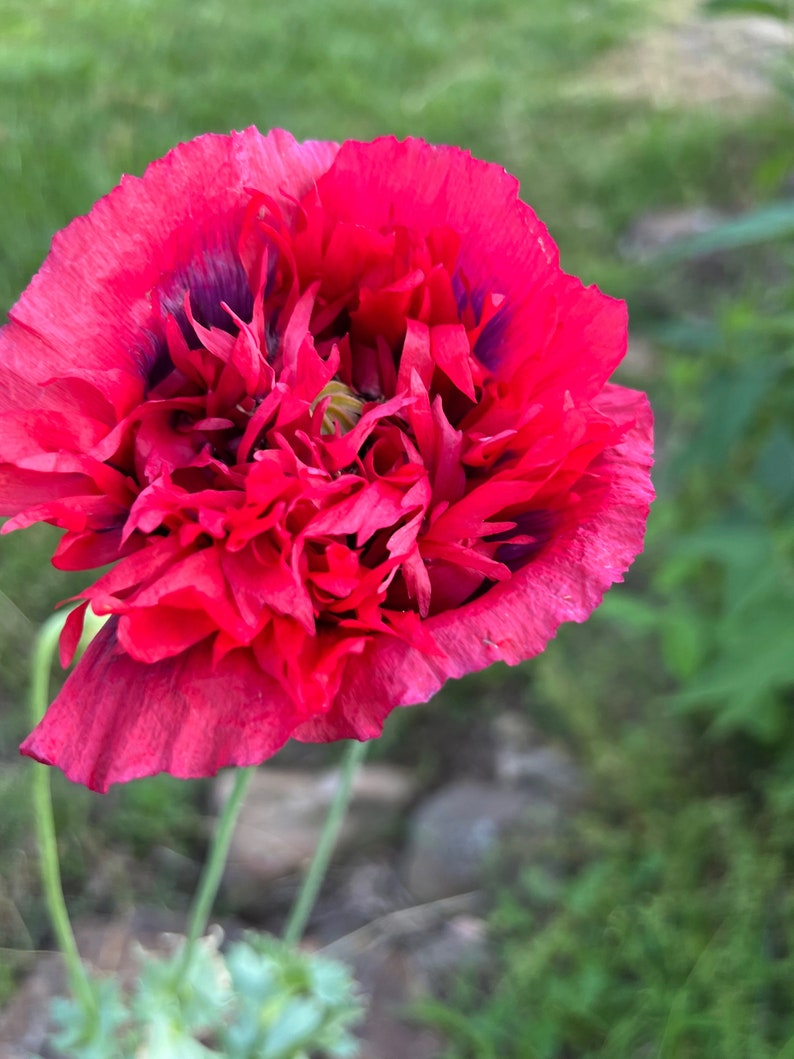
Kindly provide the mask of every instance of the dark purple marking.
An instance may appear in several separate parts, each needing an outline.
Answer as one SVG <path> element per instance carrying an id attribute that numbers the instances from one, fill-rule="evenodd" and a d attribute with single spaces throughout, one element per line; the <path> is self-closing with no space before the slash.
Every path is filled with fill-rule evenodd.
<path id="1" fill-rule="evenodd" d="M 516 527 L 505 533 L 487 539 L 504 541 L 497 550 L 494 558 L 505 565 L 513 572 L 521 568 L 537 554 L 553 536 L 557 519 L 556 513 L 548 510 L 538 510 L 527 512 L 515 518 Z M 510 543 L 519 537 L 530 538 L 519 543 Z"/>

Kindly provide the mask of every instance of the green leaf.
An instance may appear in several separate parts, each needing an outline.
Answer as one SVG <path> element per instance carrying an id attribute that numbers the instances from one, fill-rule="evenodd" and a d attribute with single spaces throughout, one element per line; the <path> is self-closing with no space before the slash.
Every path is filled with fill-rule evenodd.
<path id="1" fill-rule="evenodd" d="M 643 635 L 656 630 L 659 626 L 661 617 L 659 607 L 649 599 L 623 591 L 607 593 L 601 608 L 596 612 L 598 621 L 609 620 L 636 635 Z"/>
<path id="2" fill-rule="evenodd" d="M 335 1059 L 354 1059 L 359 1046 L 348 1030 L 360 1017 L 361 1007 L 350 972 L 343 964 L 297 951 L 277 939 L 264 935 L 248 934 L 245 941 L 230 946 L 226 961 L 235 997 L 220 1035 L 220 1042 L 228 1059 L 303 1059 L 310 1054 Z"/>
<path id="3" fill-rule="evenodd" d="M 89 977 L 89 983 L 96 1000 L 94 1012 L 87 1012 L 82 1004 L 71 998 L 56 998 L 51 1005 L 51 1015 L 57 1029 L 51 1041 L 59 1051 L 72 1059 L 115 1059 L 122 1055 L 121 1030 L 131 1018 L 124 1004 L 118 982 L 114 979 Z"/>
<path id="4" fill-rule="evenodd" d="M 226 960 L 235 990 L 238 994 L 260 1003 L 270 996 L 279 993 L 279 982 L 277 976 L 277 967 L 274 962 L 244 943 L 239 943 L 230 947 Z"/>
<path id="5" fill-rule="evenodd" d="M 750 362 L 731 372 L 724 372 L 712 378 L 706 394 L 700 429 L 692 439 L 682 463 L 687 466 L 705 462 L 711 467 L 721 467 L 732 454 L 737 445 L 745 438 L 748 426 L 779 377 L 780 369 L 778 364 L 766 362 Z"/>
<path id="6" fill-rule="evenodd" d="M 147 1059 L 217 1059 L 217 1053 L 207 1048 L 194 1038 L 187 1028 L 161 1011 L 153 1012 L 145 1033 L 143 1052 Z"/>
<path id="7" fill-rule="evenodd" d="M 167 959 L 143 954 L 138 986 L 133 1006 L 137 1018 L 144 1025 L 150 1022 L 154 1015 L 166 1014 L 182 1030 L 201 1033 L 217 1028 L 230 1001 L 230 993 L 225 965 L 217 950 L 217 939 L 212 936 L 201 939 L 195 947 L 190 965 L 185 973 L 182 964 L 182 947 Z"/>
<path id="8" fill-rule="evenodd" d="M 693 676 L 702 664 L 706 653 L 706 627 L 701 615 L 686 606 L 682 605 L 665 609 L 661 630 L 662 650 L 666 666 L 677 678 L 684 680 Z"/>
<path id="9" fill-rule="evenodd" d="M 672 699 L 673 706 L 685 713 L 705 706 L 717 707 L 713 728 L 714 734 L 725 734 L 732 731 L 744 731 L 766 741 L 774 740 L 780 731 L 781 717 L 780 693 L 794 683 L 794 653 L 791 642 L 791 630 L 794 626 L 794 599 L 781 595 L 776 601 L 768 600 L 764 606 L 746 611 L 745 619 L 735 633 L 724 641 L 719 656 L 694 679 L 690 681 L 687 688 Z"/>
<path id="10" fill-rule="evenodd" d="M 754 477 L 756 482 L 764 486 L 772 496 L 776 508 L 783 509 L 794 499 L 794 439 L 790 431 L 777 423 L 770 432 L 758 456 Z"/>
<path id="11" fill-rule="evenodd" d="M 786 22 L 792 15 L 792 5 L 786 0 L 707 0 L 703 10 L 710 14 L 759 14 L 777 18 Z"/>
<path id="12" fill-rule="evenodd" d="M 294 1059 L 297 1052 L 308 1048 L 315 1043 L 316 1036 L 323 1022 L 323 1013 L 321 1008 L 313 999 L 303 998 L 294 998 L 287 1001 L 280 1013 L 268 1029 L 267 1042 L 260 1054 L 262 1059 Z"/>
<path id="13" fill-rule="evenodd" d="M 698 257 L 720 251 L 728 251 L 794 237 L 794 202 L 790 201 L 775 202 L 723 223 L 708 231 L 670 246 L 660 253 L 654 260 L 658 263 L 669 263 Z"/>

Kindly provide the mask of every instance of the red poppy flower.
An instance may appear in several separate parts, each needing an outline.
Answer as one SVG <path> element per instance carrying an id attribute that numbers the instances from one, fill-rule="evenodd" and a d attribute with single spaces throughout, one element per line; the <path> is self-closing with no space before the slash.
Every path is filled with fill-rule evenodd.
<path id="1" fill-rule="evenodd" d="M 651 415 L 644 395 L 606 382 L 626 350 L 626 307 L 560 270 L 556 248 L 508 174 L 455 148 L 430 146 L 421 140 L 298 144 L 286 132 L 249 130 L 228 136 L 206 135 L 178 148 L 114 190 L 55 238 L 50 254 L 0 332 L 0 512 L 11 515 L 6 531 L 43 520 L 66 530 L 52 561 L 67 570 L 116 564 L 85 592 L 61 639 L 64 662 L 78 640 L 85 607 L 111 616 L 22 750 L 94 789 L 164 770 L 183 777 L 210 775 L 223 765 L 259 763 L 292 738 L 309 741 L 376 737 L 392 708 L 427 700 L 445 681 L 501 660 L 513 664 L 539 653 L 563 620 L 583 621 L 640 550 L 650 497 Z"/>

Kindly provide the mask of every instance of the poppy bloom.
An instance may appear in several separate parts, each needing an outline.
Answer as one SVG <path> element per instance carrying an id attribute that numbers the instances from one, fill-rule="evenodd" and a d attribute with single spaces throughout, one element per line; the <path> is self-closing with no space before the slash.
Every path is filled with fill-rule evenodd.
<path id="1" fill-rule="evenodd" d="M 179 146 L 137 178 L 130 177 L 53 239 L 52 251 L 0 331 L 0 513 L 11 515 L 5 531 L 44 521 L 65 529 L 53 562 L 68 571 L 115 564 L 84 592 L 61 637 L 64 664 L 79 639 L 85 608 L 110 616 L 22 751 L 95 789 L 164 770 L 183 777 L 208 776 L 222 766 L 259 764 L 291 738 L 306 741 L 375 738 L 392 708 L 427 700 L 445 681 L 502 660 L 513 664 L 539 653 L 563 620 L 583 621 L 641 549 L 651 490 L 651 415 L 644 395 L 606 382 L 626 349 L 626 306 L 560 270 L 556 247 L 508 174 L 455 148 L 431 146 L 421 140 L 299 144 L 279 129 L 265 136 L 253 128 L 229 136 L 207 135 Z"/>

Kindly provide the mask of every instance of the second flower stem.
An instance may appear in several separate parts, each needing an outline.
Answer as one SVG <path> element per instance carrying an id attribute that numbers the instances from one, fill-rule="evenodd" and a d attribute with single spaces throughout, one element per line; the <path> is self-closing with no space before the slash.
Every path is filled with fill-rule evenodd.
<path id="1" fill-rule="evenodd" d="M 293 945 L 300 940 L 324 879 L 352 793 L 353 782 L 359 766 L 367 753 L 368 742 L 352 741 L 346 751 L 340 768 L 337 786 L 313 856 L 284 930 L 283 938 L 286 943 Z"/>
<path id="2" fill-rule="evenodd" d="M 346 752 L 340 770 L 338 783 L 312 859 L 289 917 L 284 933 L 284 941 L 294 945 L 300 940 L 326 873 L 352 792 L 353 782 L 359 765 L 365 756 L 368 744 L 364 742 L 352 741 Z M 196 943 L 205 930 L 220 883 L 235 825 L 255 768 L 237 769 L 233 787 L 221 813 L 215 835 L 191 910 L 181 964 L 184 971 L 189 967 Z"/>
<path id="3" fill-rule="evenodd" d="M 182 968 L 186 970 L 191 961 L 194 948 L 198 939 L 205 931 L 222 876 L 238 815 L 256 768 L 239 768 L 235 775 L 233 786 L 220 815 L 217 828 L 191 909 L 182 960 Z"/>

